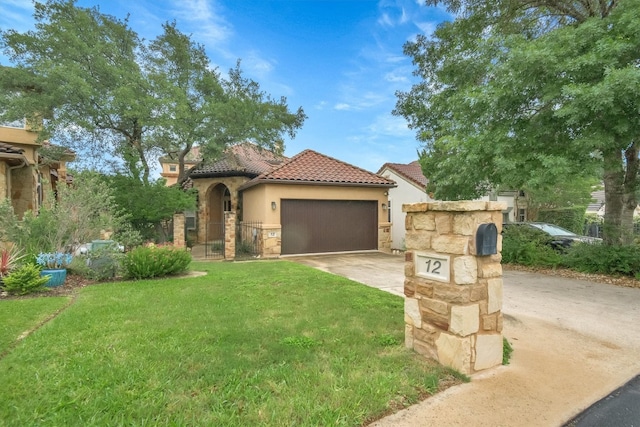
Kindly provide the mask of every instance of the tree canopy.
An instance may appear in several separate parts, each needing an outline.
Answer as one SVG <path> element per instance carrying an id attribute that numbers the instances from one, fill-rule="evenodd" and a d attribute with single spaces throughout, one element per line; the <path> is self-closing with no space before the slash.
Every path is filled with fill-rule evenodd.
<path id="1" fill-rule="evenodd" d="M 185 180 L 184 159 L 194 145 L 199 145 L 206 160 L 223 151 L 227 145 L 249 140 L 263 147 L 281 147 L 285 133 L 293 137 L 306 118 L 302 108 L 290 113 L 285 98 L 275 100 L 260 90 L 259 83 L 243 77 L 239 64 L 225 78 L 211 65 L 204 48 L 179 31 L 175 22 L 163 24 L 163 33 L 150 42 L 143 41 L 129 25 L 128 21 L 101 13 L 98 7 L 86 8 L 77 7 L 74 0 L 50 0 L 35 3 L 35 30 L 22 33 L 9 29 L 0 32 L 0 44 L 12 62 L 10 69 L 5 67 L 0 75 L 0 119 L 11 120 L 25 117 L 42 124 L 40 139 L 52 138 L 84 155 L 91 153 L 102 161 L 116 157 L 130 175 L 149 183 L 150 162 L 161 155 L 175 157 L 180 163 L 180 180 Z"/>
<path id="2" fill-rule="evenodd" d="M 399 93 L 395 114 L 404 116 L 426 146 L 421 154 L 421 164 L 436 197 L 446 199 L 475 198 L 494 186 L 551 190 L 559 182 L 601 174 L 604 180 L 606 201 L 605 236 L 609 243 L 623 242 L 632 226 L 632 214 L 637 204 L 638 170 L 638 140 L 640 126 L 640 0 L 580 1 L 558 0 L 443 1 L 429 0 L 429 4 L 445 4 L 456 16 L 455 20 L 441 24 L 430 39 L 424 35 L 405 45 L 405 53 L 413 58 L 420 81 L 409 92 Z"/>

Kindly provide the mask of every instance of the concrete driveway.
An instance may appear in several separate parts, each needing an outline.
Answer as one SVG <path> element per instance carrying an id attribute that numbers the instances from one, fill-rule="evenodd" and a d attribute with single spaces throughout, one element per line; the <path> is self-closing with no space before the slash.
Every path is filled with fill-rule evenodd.
<path id="1" fill-rule="evenodd" d="M 611 285 L 524 272 L 505 270 L 504 275 L 504 334 L 514 348 L 511 364 L 474 375 L 470 383 L 454 387 L 420 403 L 376 422 L 372 426 L 495 426 L 558 426 L 568 421 L 583 410 L 640 373 L 640 289 L 618 287 Z M 404 256 L 372 252 L 368 253 L 292 257 L 288 259 L 345 277 L 402 296 L 404 279 Z"/>

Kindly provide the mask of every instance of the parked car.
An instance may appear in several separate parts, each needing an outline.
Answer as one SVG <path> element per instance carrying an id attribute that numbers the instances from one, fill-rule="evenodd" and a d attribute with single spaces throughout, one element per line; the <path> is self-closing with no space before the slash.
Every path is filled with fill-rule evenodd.
<path id="1" fill-rule="evenodd" d="M 541 232 L 550 238 L 550 245 L 556 249 L 567 248 L 576 242 L 589 243 L 594 243 L 601 242 L 603 239 L 592 237 L 579 235 L 554 224 L 538 222 L 519 222 L 517 223 L 506 223 L 503 225 L 503 229 L 507 229 L 511 227 L 526 227 Z"/>

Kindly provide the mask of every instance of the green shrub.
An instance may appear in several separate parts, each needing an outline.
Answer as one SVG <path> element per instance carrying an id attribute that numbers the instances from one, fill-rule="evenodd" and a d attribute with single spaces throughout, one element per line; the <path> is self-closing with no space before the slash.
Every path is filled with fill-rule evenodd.
<path id="1" fill-rule="evenodd" d="M 244 240 L 240 241 L 236 241 L 236 254 L 239 255 L 250 255 L 253 253 L 254 247 L 252 243 L 252 242 Z"/>
<path id="2" fill-rule="evenodd" d="M 640 249 L 637 245 L 617 246 L 612 246 L 600 244 L 574 244 L 563 257 L 563 265 L 567 267 L 581 272 L 590 273 L 597 273 L 611 275 L 640 276 Z"/>
<path id="3" fill-rule="evenodd" d="M 582 234 L 584 230 L 585 216 L 585 212 L 586 206 L 576 206 L 574 207 L 568 207 L 545 210 L 541 210 L 538 212 L 537 221 L 555 224 L 578 234 Z"/>
<path id="4" fill-rule="evenodd" d="M 153 246 L 151 247 L 139 247 L 132 250 L 126 254 L 123 260 L 123 265 L 125 278 L 140 279 L 159 277 L 176 274 L 186 271 L 188 266 L 191 261 L 191 255 L 186 250 L 169 246 Z"/>
<path id="5" fill-rule="evenodd" d="M 86 255 L 76 256 L 67 269 L 70 273 L 78 275 L 92 280 L 101 281 L 112 279 L 120 273 L 122 268 L 121 266 L 124 255 L 116 250 L 106 249 L 101 249 L 93 251 L 89 251 Z"/>
<path id="6" fill-rule="evenodd" d="M 502 258 L 503 262 L 530 266 L 553 267 L 560 265 L 562 258 L 561 254 L 552 248 L 550 244 L 552 240 L 550 236 L 543 232 L 527 226 L 512 226 L 504 228 L 503 234 L 502 253 Z"/>
<path id="7" fill-rule="evenodd" d="M 20 295 L 25 295 L 31 293 L 40 291 L 45 289 L 45 285 L 49 279 L 49 276 L 40 277 L 40 268 L 36 265 L 28 263 L 12 271 L 10 274 L 3 278 L 4 286 L 4 290 L 11 294 Z"/>

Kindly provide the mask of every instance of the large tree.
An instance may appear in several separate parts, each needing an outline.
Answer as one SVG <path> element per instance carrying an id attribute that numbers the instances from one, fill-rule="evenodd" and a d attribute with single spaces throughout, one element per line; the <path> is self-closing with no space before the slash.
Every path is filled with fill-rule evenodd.
<path id="1" fill-rule="evenodd" d="M 86 8 L 77 7 L 74 0 L 49 0 L 43 3 L 35 2 L 36 29 L 22 34 L 13 30 L 0 31 L 0 44 L 11 59 L 13 67 L 0 73 L 0 119 L 10 120 L 23 117 L 42 122 L 41 139 L 54 138 L 82 154 L 91 151 L 102 159 L 118 157 L 128 173 L 148 185 L 152 160 L 159 155 L 176 156 L 181 166 L 181 180 L 187 179 L 183 159 L 196 144 L 201 146 L 201 153 L 210 158 L 223 151 L 227 145 L 247 139 L 269 148 L 281 145 L 284 132 L 293 137 L 306 117 L 301 109 L 294 113 L 289 112 L 285 98 L 275 101 L 261 91 L 257 82 L 243 78 L 239 66 L 231 70 L 226 80 L 212 67 L 204 49 L 178 30 L 175 23 L 165 24 L 161 35 L 151 42 L 143 42 L 126 21 L 101 13 L 98 7 Z"/>
<path id="2" fill-rule="evenodd" d="M 102 14 L 97 7 L 90 9 L 76 7 L 74 1 L 49 1 L 34 4 L 35 30 L 22 33 L 10 29 L 0 32 L 0 45 L 13 63 L 13 68 L 4 68 L 0 76 L 0 104 L 4 107 L 2 113 L 9 119 L 27 118 L 42 126 L 38 137 L 42 140 L 53 138 L 76 150 L 79 154 L 104 159 L 116 155 L 130 161 L 132 155 L 136 160 L 129 164 L 141 165 L 140 177 L 145 181 L 149 178 L 148 155 L 149 150 L 144 144 L 144 138 L 155 104 L 137 61 L 137 51 L 141 42 L 136 33 L 130 29 L 127 22 Z"/>
<path id="3" fill-rule="evenodd" d="M 420 161 L 437 197 L 446 199 L 473 198 L 496 186 L 519 188 L 551 188 L 564 180 L 602 174 L 605 186 L 605 238 L 608 243 L 626 243 L 631 237 L 633 211 L 637 204 L 640 122 L 640 0 L 501 0 L 490 2 L 475 0 L 427 0 L 428 5 L 445 4 L 456 18 L 439 26 L 432 38 L 422 36 L 405 45 L 405 52 L 413 58 L 421 81 L 408 92 L 399 93 L 395 113 L 405 116 L 425 145 Z"/>
<path id="4" fill-rule="evenodd" d="M 158 125 L 152 129 L 152 137 L 156 145 L 170 157 L 178 161 L 178 184 L 182 184 L 188 177 L 191 170 L 185 169 L 185 157 L 198 145 L 203 161 L 216 158 L 229 145 L 249 140 L 271 150 L 281 151 L 285 145 L 282 136 L 286 132 L 292 139 L 306 117 L 301 107 L 294 114 L 288 110 L 286 98 L 275 100 L 260 90 L 259 83 L 243 77 L 239 61 L 234 69 L 230 70 L 227 78 L 222 78 L 219 72 L 212 68 L 203 46 L 195 43 L 186 35 L 178 30 L 174 22 L 163 25 L 164 33 L 154 40 L 145 50 L 143 64 L 154 95 L 163 102 L 155 112 L 155 119 Z"/>

